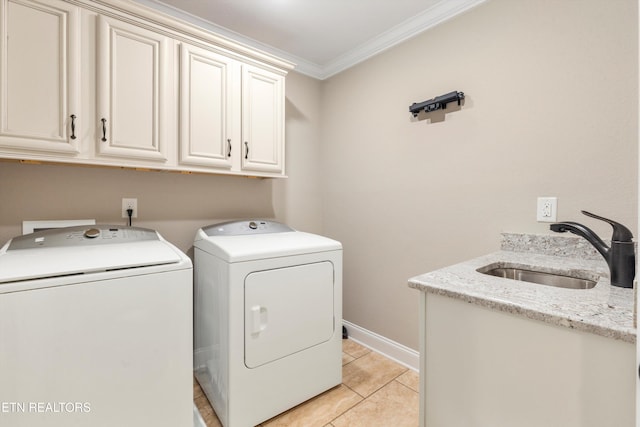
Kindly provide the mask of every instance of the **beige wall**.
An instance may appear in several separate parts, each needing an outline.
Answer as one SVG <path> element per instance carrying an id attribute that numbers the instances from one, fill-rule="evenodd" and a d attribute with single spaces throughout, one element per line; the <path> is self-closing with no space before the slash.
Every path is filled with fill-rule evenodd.
<path id="1" fill-rule="evenodd" d="M 271 180 L 264 180 L 207 175 L 183 175 L 172 173 L 154 172 L 71 166 L 43 165 L 26 165 L 14 163 L 0 163 L 0 201 L 0 240 L 4 241 L 21 232 L 21 220 L 94 218 L 100 223 L 125 224 L 125 220 L 120 218 L 120 206 L 122 197 L 134 197 L 138 199 L 139 218 L 133 221 L 134 225 L 156 229 L 167 239 L 184 251 L 189 252 L 197 229 L 204 225 L 233 218 L 248 217 L 273 217 Z"/>
<path id="2" fill-rule="evenodd" d="M 547 227 L 535 222 L 536 196 L 558 196 L 560 218 L 595 223 L 579 217 L 581 207 L 616 219 L 636 230 L 637 198 L 637 14 L 634 0 L 517 0 L 490 0 L 486 4 L 322 83 L 292 72 L 287 78 L 287 180 L 265 180 L 207 175 L 189 175 L 96 168 L 0 163 L 0 244 L 18 233 L 23 219 L 94 218 L 100 222 L 118 222 L 121 197 L 138 197 L 140 218 L 133 224 L 157 229 L 169 240 L 189 253 L 196 228 L 218 221 L 246 217 L 275 217 L 301 230 L 322 233 L 344 242 L 344 319 L 413 348 L 418 348 L 418 298 L 406 285 L 408 277 L 497 249 L 500 231 L 546 232 Z M 464 91 L 468 97 L 462 110 L 445 114 L 443 122 L 412 121 L 407 106 L 454 90 Z M 595 230 L 607 237 L 608 227 L 594 226 Z"/>
<path id="3" fill-rule="evenodd" d="M 277 218 L 297 229 L 314 233 L 322 233 L 322 198 L 321 180 L 323 173 L 321 168 L 320 155 L 321 113 L 320 109 L 321 89 L 321 82 L 294 72 L 287 75 L 286 86 L 286 171 L 288 179 L 273 181 L 273 204 Z"/>
<path id="4" fill-rule="evenodd" d="M 584 208 L 637 228 L 637 125 L 638 61 L 636 1 L 630 0 L 517 0 L 491 0 L 469 12 L 324 82 L 322 93 L 323 137 L 324 232 L 344 243 L 344 319 L 413 348 L 418 348 L 418 294 L 405 285 L 409 277 L 498 249 L 501 231 L 547 233 L 548 225 L 536 223 L 535 210 L 537 196 L 558 196 L 560 220 L 580 220 L 609 239 L 611 230 L 578 213 Z M 443 121 L 413 121 L 407 106 L 455 90 L 466 92 L 464 108 L 446 114 Z"/>

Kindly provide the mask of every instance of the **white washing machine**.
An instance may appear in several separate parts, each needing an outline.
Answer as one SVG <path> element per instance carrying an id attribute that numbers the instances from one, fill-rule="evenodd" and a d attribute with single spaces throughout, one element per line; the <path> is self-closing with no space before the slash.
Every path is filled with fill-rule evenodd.
<path id="1" fill-rule="evenodd" d="M 195 375 L 223 425 L 227 427 L 254 426 L 342 382 L 342 248 L 339 242 L 317 235 L 296 231 L 280 223 L 256 220 L 231 222 L 209 226 L 198 231 L 194 242 L 195 342 L 194 359 Z"/>
<path id="2" fill-rule="evenodd" d="M 37 232 L 12 239 L 0 251 L 0 425 L 16 427 L 38 427 L 193 426 L 192 303 L 192 263 L 186 256 L 152 230 L 111 226 L 81 226 Z"/>

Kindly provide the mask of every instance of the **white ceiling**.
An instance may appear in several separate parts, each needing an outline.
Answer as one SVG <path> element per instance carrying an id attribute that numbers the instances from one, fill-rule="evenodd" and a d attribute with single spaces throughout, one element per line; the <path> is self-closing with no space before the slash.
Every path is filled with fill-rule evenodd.
<path id="1" fill-rule="evenodd" d="M 486 0 L 135 0 L 140 3 L 208 29 L 247 45 L 266 51 L 296 64 L 297 71 L 319 79 L 327 78 L 463 12 Z"/>

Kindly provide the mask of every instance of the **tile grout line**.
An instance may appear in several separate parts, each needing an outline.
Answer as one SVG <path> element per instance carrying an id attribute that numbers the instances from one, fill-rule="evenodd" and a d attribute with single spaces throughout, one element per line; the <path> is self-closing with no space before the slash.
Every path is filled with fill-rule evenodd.
<path id="1" fill-rule="evenodd" d="M 346 409 L 337 415 L 337 416 L 330 420 L 328 424 L 334 425 L 332 423 L 348 412 L 352 410 L 367 400 L 367 397 L 363 396 L 355 390 L 347 385 L 342 381 L 341 384 L 356 395 L 362 399 L 358 403 Z M 345 351 L 342 352 L 354 359 L 342 365 L 342 370 L 346 366 L 358 360 L 371 352 L 370 348 L 367 352 L 357 357 Z"/>
<path id="2" fill-rule="evenodd" d="M 367 397 L 363 396 L 359 393 L 350 387 L 343 383 L 343 385 L 363 399 L 357 403 L 344 411 L 331 420 L 329 423 L 333 425 L 333 422 L 348 412 L 354 409 L 363 404 L 368 400 L 375 394 L 393 382 L 396 382 L 403 387 L 408 388 L 412 393 L 417 393 L 416 391 L 402 383 L 396 380 L 401 376 L 405 374 L 409 369 L 408 367 L 405 371 L 394 378 L 369 394 Z"/>
<path id="3" fill-rule="evenodd" d="M 406 368 L 402 373 L 391 379 L 389 381 L 385 383 L 381 386 L 376 389 L 367 396 L 362 398 L 367 399 L 377 392 L 391 383 L 401 376 L 405 374 L 409 369 L 410 368 Z M 360 394 L 356 392 L 359 396 Z"/>
<path id="4" fill-rule="evenodd" d="M 358 393 L 350 387 L 342 383 L 343 387 L 344 386 L 353 392 L 358 396 L 362 398 L 359 402 L 345 410 L 329 421 L 329 424 L 331 424 L 339 418 L 345 414 L 358 406 L 367 399 Z"/>
<path id="5" fill-rule="evenodd" d="M 393 380 L 393 381 L 397 382 L 397 383 L 406 388 L 414 393 L 418 394 L 420 393 L 411 387 L 399 381 L 398 380 L 399 377 Z"/>
<path id="6" fill-rule="evenodd" d="M 416 393 L 416 391 L 398 381 L 398 378 L 406 373 L 411 369 L 405 368 L 402 372 L 372 392 L 367 396 L 362 395 L 352 388 L 347 385 L 343 383 L 341 384 L 353 392 L 358 396 L 363 399 L 357 403 L 344 411 L 331 420 L 328 424 L 334 424 L 332 423 L 342 416 L 366 402 L 369 399 L 375 394 L 393 382 L 396 382 L 402 386 L 410 390 L 411 392 Z M 360 358 L 357 358 L 346 364 L 352 363 Z M 365 355 L 359 356 L 364 357 Z"/>

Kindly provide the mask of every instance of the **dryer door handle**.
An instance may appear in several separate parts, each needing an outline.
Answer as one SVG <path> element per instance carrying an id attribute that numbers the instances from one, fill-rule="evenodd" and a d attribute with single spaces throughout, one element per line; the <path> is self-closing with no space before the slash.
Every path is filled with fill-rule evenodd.
<path id="1" fill-rule="evenodd" d="M 267 325 L 267 309 L 259 305 L 256 305 L 251 308 L 252 327 L 251 334 L 258 334 L 266 329 Z"/>

